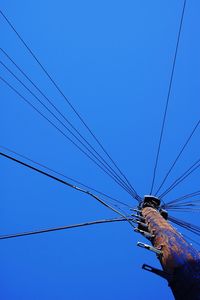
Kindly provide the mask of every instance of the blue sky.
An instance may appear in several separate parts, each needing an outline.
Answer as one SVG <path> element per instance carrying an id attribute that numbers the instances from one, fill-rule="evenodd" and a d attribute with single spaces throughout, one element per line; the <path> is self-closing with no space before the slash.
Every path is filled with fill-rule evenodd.
<path id="1" fill-rule="evenodd" d="M 89 1 L 31 1 L 9 2 L 2 0 L 1 9 L 12 22 L 28 44 L 44 65 L 126 175 L 141 196 L 149 193 L 158 141 L 169 81 L 183 1 L 127 1 Z M 153 254 L 136 247 L 137 241 L 143 241 L 142 237 L 134 233 L 128 224 L 108 224 L 30 237 L 1 241 L 1 299 L 7 300 L 74 299 L 122 299 L 130 297 L 142 300 L 147 298 L 154 299 L 157 294 L 159 299 L 172 299 L 171 292 L 163 280 L 140 269 L 143 262 L 155 266 L 159 266 L 158 262 Z M 116 216 L 92 199 L 40 175 L 1 158 L 1 204 L 0 209 L 2 234 L 54 226 L 58 226 Z M 1 82 L 0 92 L 1 98 L 0 122 L 1 128 L 1 144 L 82 182 L 130 204 L 134 207 L 138 204 L 105 174 L 100 170 L 61 135 Z M 166 123 L 156 179 L 157 187 L 199 118 L 200 74 L 199 12 L 200 4 L 195 1 L 189 1 L 186 10 Z M 31 77 L 45 92 L 57 106 L 92 144 L 96 145 L 88 133 L 2 18 L 0 18 L 1 46 Z M 198 130 L 167 182 L 165 188 L 199 157 L 199 133 Z M 168 200 L 198 190 L 198 171 L 165 198 Z M 26 97 L 35 103 L 33 98 L 1 67 L 0 74 L 8 80 Z M 180 218 L 198 224 L 198 214 L 179 213 Z M 16 71 L 1 52 L 1 60 Z"/>

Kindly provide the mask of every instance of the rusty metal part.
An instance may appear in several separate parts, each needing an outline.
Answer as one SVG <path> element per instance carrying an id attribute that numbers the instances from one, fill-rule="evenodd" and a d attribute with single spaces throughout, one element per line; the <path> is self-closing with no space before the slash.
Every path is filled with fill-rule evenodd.
<path id="1" fill-rule="evenodd" d="M 145 219 L 145 223 L 147 224 L 149 233 L 155 236 L 152 242 L 153 246 L 158 249 L 162 249 L 162 254 L 159 258 L 161 264 L 164 272 L 170 275 L 171 280 L 168 281 L 176 300 L 200 300 L 200 255 L 189 243 L 185 241 L 181 234 L 176 231 L 160 214 L 157 210 L 151 207 L 146 207 L 142 209 L 142 215 Z"/>

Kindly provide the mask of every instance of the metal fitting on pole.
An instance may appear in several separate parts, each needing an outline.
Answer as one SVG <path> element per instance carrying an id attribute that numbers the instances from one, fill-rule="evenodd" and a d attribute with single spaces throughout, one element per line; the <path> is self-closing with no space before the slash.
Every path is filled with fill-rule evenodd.
<path id="1" fill-rule="evenodd" d="M 136 218 L 140 219 L 140 221 L 145 222 L 145 218 L 140 215 L 132 214 L 130 215 Z"/>
<path id="2" fill-rule="evenodd" d="M 168 280 L 168 282 L 172 281 L 173 277 L 173 275 L 168 273 L 164 271 L 148 265 L 147 264 L 143 264 L 142 269 L 155 274 L 167 280 Z"/>
<path id="3" fill-rule="evenodd" d="M 155 236 L 145 231 L 141 230 L 137 228 L 135 228 L 134 231 L 141 234 L 146 238 L 150 240 L 154 240 L 153 239 Z"/>
<path id="4" fill-rule="evenodd" d="M 159 256 L 162 256 L 162 251 L 150 245 L 142 243 L 143 242 L 138 242 L 137 245 L 138 246 L 142 248 L 146 249 L 155 253 Z"/>

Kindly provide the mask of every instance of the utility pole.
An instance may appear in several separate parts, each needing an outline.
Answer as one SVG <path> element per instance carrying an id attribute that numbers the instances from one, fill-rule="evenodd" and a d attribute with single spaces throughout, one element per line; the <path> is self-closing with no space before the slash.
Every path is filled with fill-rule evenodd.
<path id="1" fill-rule="evenodd" d="M 184 239 L 182 235 L 169 224 L 167 220 L 168 215 L 166 211 L 160 209 L 160 201 L 158 198 L 151 196 L 145 196 L 144 199 L 138 208 L 137 213 L 141 221 L 136 231 L 143 235 L 152 242 L 152 246 L 138 242 L 138 246 L 155 252 L 162 266 L 162 270 L 144 264 L 142 268 L 160 276 L 167 280 L 169 285 L 176 300 L 200 300 L 200 254 Z"/>

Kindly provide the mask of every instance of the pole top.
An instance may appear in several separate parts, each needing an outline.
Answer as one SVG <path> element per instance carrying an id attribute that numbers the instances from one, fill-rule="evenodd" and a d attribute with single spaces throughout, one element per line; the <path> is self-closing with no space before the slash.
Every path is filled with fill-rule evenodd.
<path id="1" fill-rule="evenodd" d="M 159 207 L 161 203 L 160 199 L 154 196 L 150 195 L 145 195 L 141 205 L 142 207 L 140 208 L 151 207 L 152 207 L 156 209 L 159 209 Z"/>

